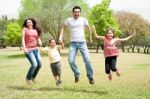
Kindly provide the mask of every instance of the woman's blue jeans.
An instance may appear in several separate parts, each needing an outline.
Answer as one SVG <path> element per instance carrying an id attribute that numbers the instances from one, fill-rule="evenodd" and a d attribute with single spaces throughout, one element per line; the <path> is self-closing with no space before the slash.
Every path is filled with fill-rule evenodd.
<path id="1" fill-rule="evenodd" d="M 39 53 L 38 49 L 34 50 L 31 50 L 27 53 L 25 55 L 29 61 L 31 65 L 29 69 L 27 74 L 26 79 L 29 80 L 35 79 L 35 78 L 37 75 L 41 67 L 41 60 L 40 51 Z"/>
<path id="2" fill-rule="evenodd" d="M 88 78 L 90 78 L 88 79 L 93 78 L 93 72 L 90 59 L 89 54 L 89 53 L 86 42 L 71 42 L 70 45 L 69 51 L 69 55 L 68 60 L 72 70 L 74 72 L 74 76 L 77 77 L 79 77 L 80 73 L 80 72 L 75 62 L 75 60 L 78 50 L 80 51 L 84 61 L 86 69 L 87 75 Z"/>

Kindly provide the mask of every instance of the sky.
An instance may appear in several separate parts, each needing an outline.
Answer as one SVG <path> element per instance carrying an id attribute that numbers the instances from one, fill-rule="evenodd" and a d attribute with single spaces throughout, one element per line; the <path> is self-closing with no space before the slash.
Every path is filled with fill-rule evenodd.
<path id="1" fill-rule="evenodd" d="M 112 0 L 111 4 L 110 5 L 110 9 L 114 10 L 115 11 L 127 11 L 139 14 L 140 15 L 145 19 L 149 21 L 150 21 L 150 13 L 148 11 L 150 8 L 150 0 Z M 20 6 L 20 1 L 22 0 L 0 0 L 0 15 L 2 15 L 7 14 L 9 18 L 17 18 Z M 101 3 L 101 0 L 87 0 L 88 3 L 89 1 L 90 7 L 91 7 L 98 3 Z"/>

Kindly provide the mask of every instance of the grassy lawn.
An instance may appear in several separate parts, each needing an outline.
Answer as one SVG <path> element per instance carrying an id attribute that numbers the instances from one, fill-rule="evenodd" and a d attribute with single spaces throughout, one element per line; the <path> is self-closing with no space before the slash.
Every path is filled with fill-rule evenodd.
<path id="1" fill-rule="evenodd" d="M 121 69 L 122 75 L 118 78 L 114 72 L 112 81 L 109 81 L 107 76 L 104 71 L 104 59 L 102 51 L 96 54 L 94 50 L 90 50 L 90 54 L 91 60 L 93 66 L 95 85 L 90 85 L 86 76 L 86 72 L 84 64 L 80 52 L 76 59 L 76 63 L 78 64 L 81 74 L 79 83 L 74 83 L 74 77 L 70 67 L 68 63 L 67 57 L 68 49 L 64 49 L 60 52 L 62 52 L 62 80 L 63 82 L 61 86 L 59 87 L 56 86 L 49 65 L 48 57 L 46 55 L 42 55 L 42 61 L 43 65 L 37 77 L 37 83 L 30 86 L 26 85 L 25 81 L 25 77 L 30 65 L 28 61 L 25 57 L 22 50 L 21 52 L 18 48 L 8 48 L 4 49 L 0 49 L 0 99 L 150 99 L 150 55 L 146 54 L 130 53 L 121 53 L 118 59 L 117 66 Z"/>

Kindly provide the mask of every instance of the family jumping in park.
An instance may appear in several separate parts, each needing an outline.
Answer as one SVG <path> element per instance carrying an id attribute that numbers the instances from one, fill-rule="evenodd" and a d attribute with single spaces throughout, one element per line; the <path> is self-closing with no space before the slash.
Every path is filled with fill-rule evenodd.
<path id="1" fill-rule="evenodd" d="M 74 74 L 74 77 L 75 83 L 78 83 L 80 79 L 80 71 L 77 66 L 75 62 L 75 59 L 77 55 L 78 50 L 79 50 L 82 56 L 85 66 L 86 70 L 86 74 L 90 84 L 94 84 L 93 70 L 92 67 L 88 49 L 85 37 L 85 28 L 87 28 L 89 33 L 89 43 L 92 43 L 92 32 L 94 33 L 95 39 L 98 39 L 103 41 L 104 47 L 105 67 L 105 71 L 108 76 L 109 80 L 112 80 L 112 72 L 116 72 L 117 76 L 120 76 L 120 71 L 118 67 L 116 67 L 117 58 L 119 54 L 118 48 L 116 46 L 116 42 L 126 41 L 135 35 L 135 31 L 134 29 L 134 33 L 126 38 L 115 38 L 115 33 L 113 29 L 109 27 L 106 31 L 104 36 L 101 36 L 97 35 L 97 33 L 94 24 L 91 29 L 86 18 L 80 16 L 81 12 L 81 8 L 79 6 L 75 6 L 72 10 L 73 17 L 70 17 L 66 19 L 61 28 L 58 40 L 59 40 L 59 45 L 56 45 L 56 40 L 54 39 L 50 39 L 49 42 L 49 47 L 47 48 L 42 48 L 42 43 L 40 38 L 41 30 L 37 25 L 36 21 L 32 18 L 29 18 L 25 20 L 23 24 L 22 35 L 22 42 L 24 53 L 31 65 L 26 76 L 26 82 L 29 86 L 30 85 L 35 82 L 36 77 L 42 65 L 41 62 L 41 57 L 40 52 L 47 53 L 49 58 L 51 70 L 53 74 L 57 86 L 61 84 L 62 83 L 61 76 L 61 57 L 59 51 L 62 48 L 64 48 L 63 40 L 62 40 L 65 29 L 68 27 L 70 28 L 70 41 L 69 50 L 68 61 L 72 70 Z"/>

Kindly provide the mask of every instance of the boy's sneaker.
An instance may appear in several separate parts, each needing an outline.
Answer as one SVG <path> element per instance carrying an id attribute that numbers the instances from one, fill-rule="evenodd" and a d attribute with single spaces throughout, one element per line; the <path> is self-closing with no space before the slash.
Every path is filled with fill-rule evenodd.
<path id="1" fill-rule="evenodd" d="M 79 80 L 79 77 L 75 77 L 75 82 L 76 84 Z"/>
<path id="2" fill-rule="evenodd" d="M 89 82 L 90 84 L 94 84 L 94 79 L 93 78 L 89 78 Z"/>
<path id="3" fill-rule="evenodd" d="M 56 83 L 57 87 L 58 86 L 63 82 L 60 80 L 58 80 Z"/>
<path id="4" fill-rule="evenodd" d="M 58 80 L 58 83 L 61 84 L 63 82 L 60 80 Z"/>

